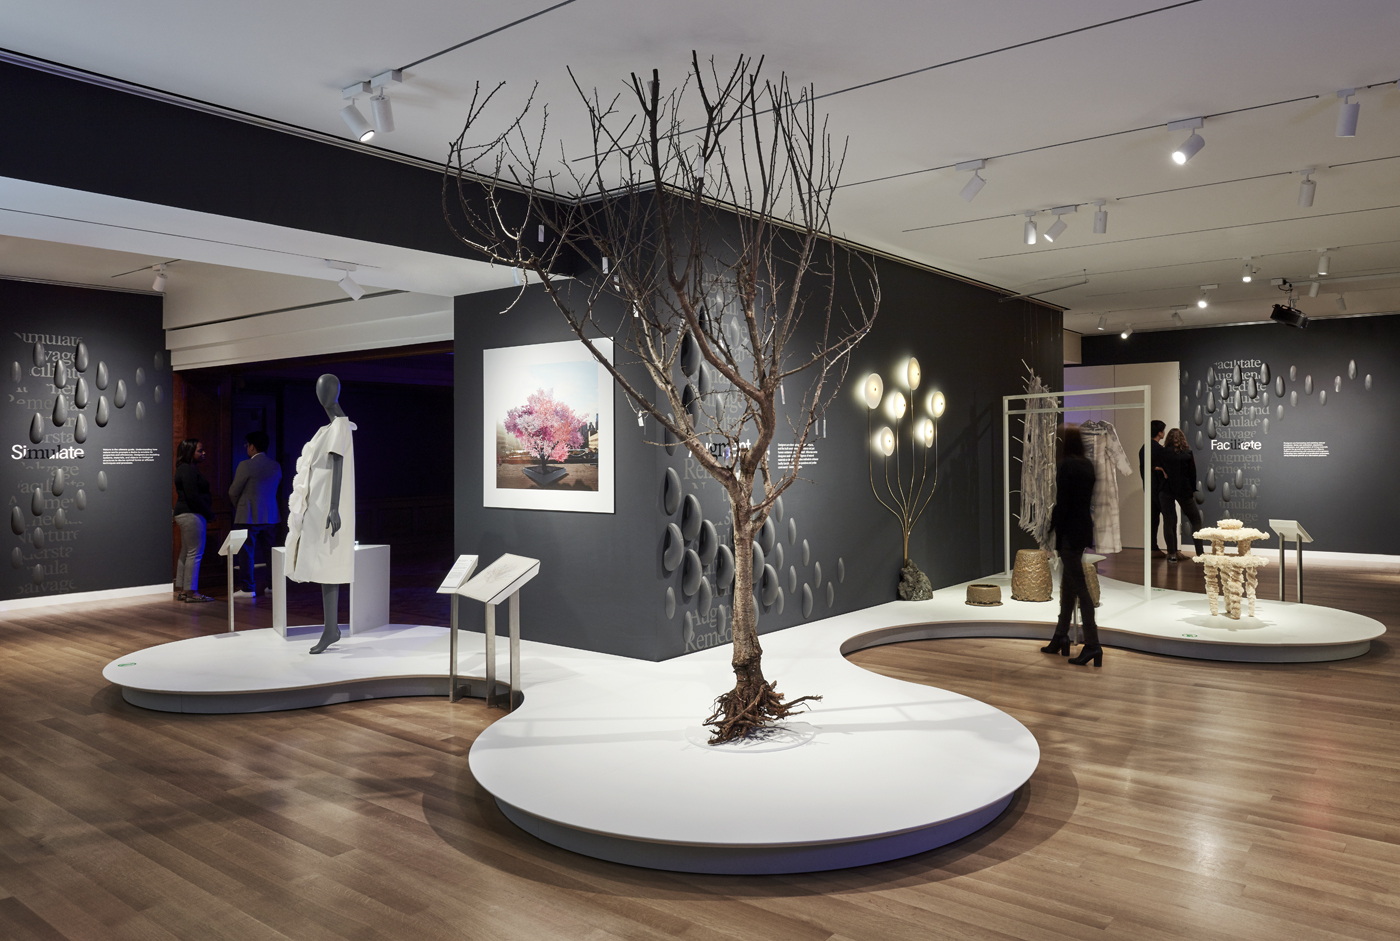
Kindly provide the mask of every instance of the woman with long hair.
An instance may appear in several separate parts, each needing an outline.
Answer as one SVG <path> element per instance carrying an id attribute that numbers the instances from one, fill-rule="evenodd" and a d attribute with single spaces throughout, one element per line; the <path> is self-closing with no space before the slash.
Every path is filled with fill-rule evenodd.
<path id="1" fill-rule="evenodd" d="M 1202 517 L 1194 496 L 1196 485 L 1196 468 L 1194 457 L 1184 432 L 1179 428 L 1173 428 L 1167 434 L 1164 446 L 1165 450 L 1164 463 L 1168 478 L 1160 496 L 1169 563 L 1180 562 L 1177 515 L 1176 508 L 1180 507 L 1183 521 L 1189 521 L 1196 555 L 1203 552 L 1203 540 L 1193 538 L 1195 533 L 1203 528 Z"/>
<path id="2" fill-rule="evenodd" d="M 196 465 L 204 460 L 205 452 L 198 438 L 186 438 L 177 447 L 177 465 L 175 471 L 176 502 L 174 508 L 174 520 L 180 531 L 181 543 L 174 583 L 177 600 L 190 603 L 205 603 L 215 600 L 198 592 L 199 569 L 204 550 L 208 523 L 212 518 L 209 482 L 198 470 Z"/>
<path id="3" fill-rule="evenodd" d="M 1076 600 L 1080 606 L 1084 643 L 1079 656 L 1070 660 L 1072 664 L 1085 665 L 1092 661 L 1096 667 L 1102 665 L 1102 648 L 1099 643 L 1092 599 L 1083 567 L 1083 553 L 1093 543 L 1092 499 L 1096 477 L 1092 462 L 1087 457 L 1079 428 L 1071 425 L 1061 429 L 1062 458 L 1057 467 L 1056 503 L 1051 513 L 1051 525 L 1061 563 L 1061 605 L 1055 632 L 1049 644 L 1041 649 L 1047 653 L 1069 655 L 1069 627 Z"/>

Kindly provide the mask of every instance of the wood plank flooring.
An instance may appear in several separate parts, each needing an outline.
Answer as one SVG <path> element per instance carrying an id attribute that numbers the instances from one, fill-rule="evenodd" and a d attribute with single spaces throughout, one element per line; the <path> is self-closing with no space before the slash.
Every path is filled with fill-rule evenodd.
<path id="1" fill-rule="evenodd" d="M 1382 640 L 1366 658 L 1326 665 L 1262 666 L 1187 661 L 1109 649 L 1102 669 L 1072 667 L 1028 641 L 969 639 L 910 643 L 861 652 L 852 658 L 867 669 L 972 695 L 1010 712 L 1036 733 L 1043 763 L 1009 811 L 990 827 L 950 847 L 901 861 L 834 873 L 758 878 L 657 873 L 596 861 L 545 845 L 513 827 L 472 780 L 464 758 L 473 739 L 496 715 L 475 701 L 400 699 L 253 716 L 174 716 L 129 707 L 99 675 L 105 662 L 136 647 L 222 629 L 223 605 L 181 606 L 163 598 L 5 615 L 0 639 L 0 939 L 23 939 L 588 939 L 859 941 L 891 939 L 1395 939 L 1400 931 L 1400 665 L 1394 642 Z M 1310 571 L 1310 600 L 1341 602 L 1399 627 L 1400 578 L 1331 569 Z M 802 783 L 753 780 L 678 813 L 717 815 L 744 788 L 800 787 Z M 1196 567 L 1161 563 L 1162 578 L 1189 579 Z M 1134 559 L 1117 557 L 1102 570 L 1131 578 Z M 395 596 L 421 613 L 432 613 L 431 598 Z M 249 619 L 264 618 L 263 606 L 246 606 Z"/>

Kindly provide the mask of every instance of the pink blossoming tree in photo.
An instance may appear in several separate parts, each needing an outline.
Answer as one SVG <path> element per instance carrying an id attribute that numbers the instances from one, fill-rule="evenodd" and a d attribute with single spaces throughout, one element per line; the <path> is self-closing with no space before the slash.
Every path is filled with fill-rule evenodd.
<path id="1" fill-rule="evenodd" d="M 587 419 L 577 415 L 568 405 L 554 398 L 553 390 L 540 389 L 528 396 L 526 405 L 508 409 L 505 425 L 506 431 L 517 439 L 523 448 L 537 458 L 542 469 L 550 461 L 563 462 L 567 457 L 570 449 L 581 448 L 584 443 L 582 431 Z"/>

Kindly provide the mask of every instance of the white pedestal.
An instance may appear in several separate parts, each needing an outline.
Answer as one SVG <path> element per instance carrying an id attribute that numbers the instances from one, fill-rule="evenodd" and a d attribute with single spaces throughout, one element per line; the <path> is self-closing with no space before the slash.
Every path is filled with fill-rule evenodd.
<path id="1" fill-rule="evenodd" d="M 350 587 L 348 634 L 353 635 L 389 624 L 390 572 L 390 545 L 355 545 L 354 550 L 354 577 Z M 271 553 L 271 569 L 273 628 L 284 637 L 321 630 L 323 625 L 319 623 L 305 626 L 289 626 L 287 622 L 286 598 L 285 551 L 284 547 L 274 547 Z"/>

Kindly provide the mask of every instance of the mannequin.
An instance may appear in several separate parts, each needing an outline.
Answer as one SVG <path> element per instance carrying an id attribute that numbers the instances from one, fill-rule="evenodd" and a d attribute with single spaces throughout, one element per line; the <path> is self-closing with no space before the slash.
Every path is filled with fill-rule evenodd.
<path id="1" fill-rule="evenodd" d="M 309 653 L 320 654 L 340 639 L 338 607 L 340 585 L 353 579 L 354 505 L 353 425 L 338 402 L 340 383 L 336 376 L 327 374 L 317 379 L 316 392 L 329 420 L 304 447 L 297 464 L 290 504 L 286 546 L 289 579 L 321 584 L 324 621 L 323 635 Z"/>

